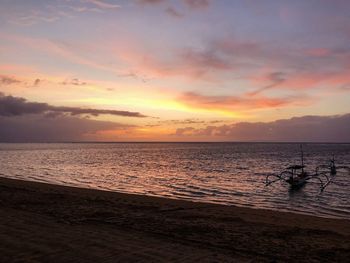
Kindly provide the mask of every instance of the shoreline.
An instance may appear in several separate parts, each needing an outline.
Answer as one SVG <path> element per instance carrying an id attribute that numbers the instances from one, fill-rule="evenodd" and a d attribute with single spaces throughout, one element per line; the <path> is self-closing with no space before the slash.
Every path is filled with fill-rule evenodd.
<path id="1" fill-rule="evenodd" d="M 69 261 L 80 260 L 85 262 L 100 261 L 112 262 L 117 261 L 171 261 L 192 262 L 198 260 L 205 262 L 255 261 L 264 262 L 276 261 L 307 262 L 346 261 L 350 256 L 350 220 L 325 218 L 292 213 L 217 204 L 196 202 L 91 189 L 4 178 L 0 178 L 0 234 L 1 240 L 0 255 L 9 262 L 19 260 L 43 262 L 48 261 Z"/>
<path id="2" fill-rule="evenodd" d="M 324 215 L 310 212 L 310 213 L 305 212 L 301 211 L 294 211 L 280 210 L 272 208 L 268 208 L 256 207 L 252 205 L 245 205 L 234 203 L 227 204 L 223 202 L 214 202 L 204 200 L 187 198 L 182 198 L 174 196 L 167 196 L 136 193 L 114 189 L 93 188 L 86 185 L 68 184 L 60 182 L 44 181 L 40 181 L 34 178 L 24 178 L 4 177 L 0 172 L 0 182 L 2 179 L 7 180 L 11 180 L 30 183 L 39 184 L 62 187 L 65 188 L 65 187 L 74 189 L 78 189 L 95 191 L 104 193 L 106 192 L 118 194 L 122 195 L 126 195 L 142 197 L 148 198 L 158 198 L 173 201 L 171 200 L 188 202 L 196 204 L 200 204 L 215 205 L 227 207 L 233 207 L 238 209 L 242 208 L 243 209 L 249 209 L 270 212 L 275 212 L 284 214 L 288 214 L 304 216 L 309 216 L 323 219 L 348 220 L 350 224 L 350 217 L 331 215 Z"/>

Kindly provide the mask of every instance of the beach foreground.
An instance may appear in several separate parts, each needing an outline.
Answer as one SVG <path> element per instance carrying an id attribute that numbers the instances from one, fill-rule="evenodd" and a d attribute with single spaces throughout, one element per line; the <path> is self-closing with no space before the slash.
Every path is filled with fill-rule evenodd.
<path id="1" fill-rule="evenodd" d="M 350 257 L 350 220 L 327 219 L 279 212 L 166 199 L 53 185 L 0 178 L 0 255 L 3 262 L 23 261 L 28 262 L 191 262 L 323 262 L 347 262 Z"/>

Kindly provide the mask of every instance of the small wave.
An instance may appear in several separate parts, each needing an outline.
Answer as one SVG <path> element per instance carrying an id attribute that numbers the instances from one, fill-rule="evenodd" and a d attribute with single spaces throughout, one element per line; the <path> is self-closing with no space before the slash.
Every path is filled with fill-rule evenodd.
<path id="1" fill-rule="evenodd" d="M 224 169 L 211 169 L 212 172 L 216 172 L 223 173 L 227 171 Z"/>

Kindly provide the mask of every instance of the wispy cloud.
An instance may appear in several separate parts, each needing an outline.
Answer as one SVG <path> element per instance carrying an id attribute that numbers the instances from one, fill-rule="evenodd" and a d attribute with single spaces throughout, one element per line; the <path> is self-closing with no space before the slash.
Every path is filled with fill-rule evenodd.
<path id="1" fill-rule="evenodd" d="M 75 47 L 75 48 L 63 41 L 56 41 L 48 39 L 27 37 L 17 35 L 9 34 L 0 34 L 0 38 L 7 40 L 20 45 L 25 45 L 29 49 L 35 50 L 47 55 L 55 56 L 61 59 L 63 58 L 67 61 L 77 64 L 89 67 L 95 69 L 109 72 L 113 73 L 117 76 L 124 77 L 138 78 L 138 75 L 134 74 L 134 75 L 128 71 L 119 71 L 112 66 L 94 60 L 90 58 L 86 55 L 79 52 L 79 47 Z M 94 46 L 90 49 L 93 50 Z"/>
<path id="2" fill-rule="evenodd" d="M 252 96 L 256 95 L 272 88 L 276 87 L 286 81 L 286 74 L 282 72 L 273 72 L 271 73 L 270 73 L 265 76 L 266 80 L 270 82 L 269 84 L 260 88 L 259 88 L 252 92 L 247 93 Z"/>
<path id="3" fill-rule="evenodd" d="M 122 7 L 120 5 L 105 1 L 99 0 L 80 0 L 84 3 L 88 3 L 94 5 L 99 8 L 104 9 L 113 9 Z"/>
<path id="4" fill-rule="evenodd" d="M 0 76 L 0 83 L 4 85 L 8 85 L 21 83 L 21 80 L 19 80 L 16 78 L 11 76 L 1 75 Z"/>
<path id="5" fill-rule="evenodd" d="M 63 3 L 59 1 L 55 2 L 45 5 L 34 5 L 32 9 L 18 7 L 13 11 L 9 13 L 4 12 L 0 12 L 9 23 L 25 26 L 31 26 L 40 23 L 52 23 L 62 19 L 73 18 L 78 14 L 84 12 L 96 12 L 101 13 L 106 12 L 110 10 L 119 9 L 121 6 L 115 3 L 107 1 L 97 0 L 75 0 L 73 1 L 66 1 Z"/>
<path id="6" fill-rule="evenodd" d="M 188 12 L 184 12 L 185 10 L 183 9 L 192 10 L 203 10 L 207 8 L 210 4 L 210 0 L 182 0 L 183 5 L 179 5 L 180 1 L 174 2 L 167 0 L 136 0 L 139 5 L 144 6 L 152 6 L 157 7 L 166 4 L 168 5 L 168 7 L 164 9 L 165 13 L 174 18 L 181 18 L 185 17 L 185 13 L 189 13 Z M 181 11 L 178 10 L 180 9 Z"/>
<path id="7" fill-rule="evenodd" d="M 222 80 L 222 74 L 232 73 L 231 76 L 236 76 L 241 74 L 241 72 L 247 69 L 252 72 L 267 63 L 271 63 L 268 53 L 261 44 L 251 41 L 243 41 L 226 37 L 221 39 L 207 40 L 200 45 L 194 45 L 182 47 L 172 48 L 163 52 L 148 52 L 143 48 L 134 44 L 122 47 L 119 51 L 116 47 L 116 53 L 131 66 L 133 71 L 153 77 L 170 77 L 170 76 L 186 78 L 192 80 L 213 82 Z M 166 56 L 162 56 L 164 52 L 167 52 Z"/>
<path id="8" fill-rule="evenodd" d="M 261 76 L 252 76 L 251 80 L 254 86 L 261 86 L 253 91 L 246 93 L 253 96 L 257 95 L 269 90 L 292 90 L 296 91 L 301 90 L 310 90 L 319 88 L 330 89 L 331 87 L 335 90 L 350 84 L 350 72 L 347 68 L 339 69 L 334 70 L 334 69 L 329 70 L 327 69 L 323 71 L 320 68 L 316 69 L 311 68 L 305 71 L 297 71 L 285 73 L 286 72 L 275 72 L 264 74 Z"/>

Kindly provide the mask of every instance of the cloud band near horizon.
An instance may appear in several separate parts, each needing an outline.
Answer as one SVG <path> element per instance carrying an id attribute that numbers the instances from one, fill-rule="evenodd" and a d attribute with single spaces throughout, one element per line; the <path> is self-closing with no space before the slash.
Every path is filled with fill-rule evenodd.
<path id="1" fill-rule="evenodd" d="M 309 116 L 295 117 L 288 119 L 282 119 L 271 122 L 239 122 L 231 125 L 211 126 L 207 126 L 203 128 L 195 128 L 190 126 L 177 129 L 174 135 L 176 137 L 191 139 L 192 138 L 211 138 L 216 141 L 239 141 L 284 142 L 350 142 L 350 113 L 342 115 L 322 116 Z"/>

